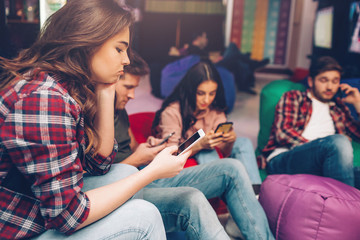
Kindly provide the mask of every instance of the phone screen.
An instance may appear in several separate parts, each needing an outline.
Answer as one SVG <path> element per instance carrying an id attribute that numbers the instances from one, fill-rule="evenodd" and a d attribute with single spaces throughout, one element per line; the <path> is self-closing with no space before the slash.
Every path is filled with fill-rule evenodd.
<path id="1" fill-rule="evenodd" d="M 188 148 L 188 147 L 198 139 L 200 138 L 200 134 L 197 132 L 194 134 L 179 146 L 178 149 L 177 155 L 178 155 Z"/>
<path id="2" fill-rule="evenodd" d="M 220 123 L 217 127 L 215 131 L 215 133 L 220 132 L 226 133 L 229 132 L 233 124 L 232 122 L 227 122 L 223 123 Z"/>

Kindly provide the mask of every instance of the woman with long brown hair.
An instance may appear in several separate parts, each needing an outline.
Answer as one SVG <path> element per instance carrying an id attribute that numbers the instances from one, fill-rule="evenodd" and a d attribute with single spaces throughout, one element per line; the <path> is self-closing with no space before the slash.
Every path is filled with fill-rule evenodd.
<path id="1" fill-rule="evenodd" d="M 129 239 L 165 239 L 165 233 L 160 214 L 154 205 L 140 199 L 133 199 L 135 194 L 145 186 L 156 179 L 172 177 L 181 171 L 189 152 L 178 158 L 172 155 L 176 147 L 167 148 L 157 155 L 151 164 L 140 171 L 133 167 L 123 164 L 118 164 L 111 167 L 117 146 L 114 140 L 114 114 L 115 84 L 123 73 L 123 67 L 129 63 L 128 50 L 130 42 L 130 29 L 133 21 L 130 12 L 120 6 L 113 0 L 69 0 L 67 4 L 48 19 L 37 40 L 29 49 L 24 50 L 13 60 L 0 58 L 0 66 L 4 71 L 0 81 L 0 230 L 0 239 L 13 239 L 27 238 L 46 239 L 95 239 L 106 238 Z M 105 175 L 95 177 L 89 175 Z"/>

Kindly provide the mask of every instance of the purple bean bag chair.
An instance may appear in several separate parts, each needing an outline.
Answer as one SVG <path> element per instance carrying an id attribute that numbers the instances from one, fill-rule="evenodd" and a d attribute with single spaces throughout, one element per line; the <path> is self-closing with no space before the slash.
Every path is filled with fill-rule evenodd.
<path id="1" fill-rule="evenodd" d="M 305 174 L 291 175 L 284 175 L 269 175 L 262 184 L 259 196 L 259 200 L 264 209 L 268 219 L 270 227 L 276 239 L 291 240 L 329 240 L 333 239 L 360 240 L 360 191 L 352 187 L 333 179 L 329 178 Z"/>

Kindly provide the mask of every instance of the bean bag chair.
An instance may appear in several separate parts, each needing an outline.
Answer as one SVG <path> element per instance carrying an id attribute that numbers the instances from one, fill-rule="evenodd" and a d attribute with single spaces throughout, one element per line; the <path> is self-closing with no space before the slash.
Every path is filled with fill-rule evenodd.
<path id="1" fill-rule="evenodd" d="M 225 98 L 227 104 L 227 108 L 226 113 L 230 113 L 233 109 L 236 98 L 236 86 L 233 74 L 229 71 L 223 67 L 219 66 L 216 66 L 217 69 L 220 75 L 221 79 L 223 83 L 224 88 Z"/>
<path id="2" fill-rule="evenodd" d="M 190 55 L 173 62 L 172 62 L 168 64 L 162 69 L 161 74 L 161 94 L 163 98 L 165 98 L 170 95 L 175 87 L 185 75 L 188 70 L 194 65 L 200 61 L 200 57 L 196 55 Z"/>
<path id="3" fill-rule="evenodd" d="M 360 239 L 360 191 L 352 187 L 333 179 L 318 176 L 302 174 L 296 175 L 269 175 L 262 184 L 259 196 L 259 201 L 263 208 L 267 216 L 270 228 L 277 240 L 322 240 L 337 239 L 356 240 Z"/>

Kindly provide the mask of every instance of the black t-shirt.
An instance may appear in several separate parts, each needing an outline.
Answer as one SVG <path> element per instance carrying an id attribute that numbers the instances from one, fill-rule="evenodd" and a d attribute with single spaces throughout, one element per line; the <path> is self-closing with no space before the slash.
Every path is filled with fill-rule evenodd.
<path id="1" fill-rule="evenodd" d="M 128 115 L 126 111 L 126 110 L 115 111 L 115 117 L 114 121 L 115 125 L 115 138 L 118 144 L 118 151 L 115 157 L 114 162 L 114 163 L 118 163 L 121 162 L 125 159 L 132 154 L 131 148 L 130 147 L 131 139 L 129 135 L 129 129 L 130 125 Z"/>

